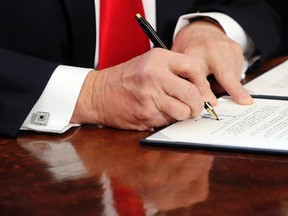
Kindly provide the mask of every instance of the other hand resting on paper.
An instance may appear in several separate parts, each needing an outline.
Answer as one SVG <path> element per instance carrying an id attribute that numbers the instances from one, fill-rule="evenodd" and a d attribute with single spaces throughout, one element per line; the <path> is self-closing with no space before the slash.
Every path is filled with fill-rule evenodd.
<path id="1" fill-rule="evenodd" d="M 208 21 L 198 20 L 183 28 L 176 36 L 172 49 L 173 51 L 183 53 L 191 57 L 191 59 L 196 59 L 202 62 L 204 66 L 205 75 L 207 76 L 212 73 L 225 90 L 230 94 L 235 101 L 240 104 L 250 104 L 254 101 L 240 83 L 240 77 L 243 69 L 244 59 L 242 47 L 228 37 L 226 35 L 222 28 L 218 25 L 216 21 Z"/>

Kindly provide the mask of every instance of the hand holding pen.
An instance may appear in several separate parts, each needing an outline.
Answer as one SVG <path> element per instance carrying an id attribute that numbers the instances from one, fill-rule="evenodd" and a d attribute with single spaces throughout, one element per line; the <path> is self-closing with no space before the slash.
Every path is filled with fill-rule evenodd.
<path id="1" fill-rule="evenodd" d="M 136 17 L 137 21 L 143 30 L 152 42 L 153 43 L 155 47 L 159 47 L 164 49 L 168 49 L 166 46 L 159 37 L 156 32 L 146 19 L 144 19 L 138 12 L 135 17 Z M 204 107 L 214 119 L 219 120 L 219 119 L 214 109 L 210 103 L 208 102 L 204 102 Z"/>
<path id="2" fill-rule="evenodd" d="M 151 49 L 146 52 L 120 64 L 97 71 L 91 71 L 86 78 L 79 96 L 71 122 L 78 123 L 95 123 L 116 128 L 132 130 L 150 130 L 154 128 L 165 126 L 174 122 L 184 120 L 191 116 L 196 118 L 203 110 L 203 94 L 207 93 L 205 97 L 210 98 L 213 94 L 206 78 L 205 71 L 200 61 L 195 60 L 184 54 L 160 48 Z"/>

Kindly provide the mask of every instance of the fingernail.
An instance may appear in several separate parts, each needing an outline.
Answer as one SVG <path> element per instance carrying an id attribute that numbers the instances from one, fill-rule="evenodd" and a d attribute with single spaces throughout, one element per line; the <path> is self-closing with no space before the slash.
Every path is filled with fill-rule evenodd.
<path id="1" fill-rule="evenodd" d="M 253 103 L 253 99 L 250 95 L 244 94 L 244 96 L 243 94 L 241 98 L 240 96 L 239 103 L 239 104 L 248 105 Z"/>

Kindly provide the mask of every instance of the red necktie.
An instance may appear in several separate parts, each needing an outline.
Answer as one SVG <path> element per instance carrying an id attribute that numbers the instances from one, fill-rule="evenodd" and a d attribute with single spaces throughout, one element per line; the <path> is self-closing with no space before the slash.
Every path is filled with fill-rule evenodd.
<path id="1" fill-rule="evenodd" d="M 142 30 L 135 19 L 135 14 L 140 13 L 143 17 L 144 13 L 142 2 L 141 0 L 100 0 L 100 35 L 99 56 L 99 60 L 98 69 L 102 69 L 104 68 L 113 66 L 126 61 L 138 55 L 142 54 L 150 49 L 149 40 L 148 38 Z"/>

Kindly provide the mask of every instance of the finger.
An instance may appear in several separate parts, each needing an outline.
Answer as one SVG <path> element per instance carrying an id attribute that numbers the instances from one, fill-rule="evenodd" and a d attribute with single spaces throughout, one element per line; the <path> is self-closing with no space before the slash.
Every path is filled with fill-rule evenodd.
<path id="1" fill-rule="evenodd" d="M 162 100 L 160 100 L 155 101 L 157 108 L 167 115 L 171 117 L 176 120 L 184 120 L 190 117 L 191 116 L 198 116 L 203 109 L 203 104 L 199 106 L 194 108 L 195 107 L 192 108 L 188 105 L 177 99 L 168 95 L 163 95 L 161 99 Z"/>
<path id="2" fill-rule="evenodd" d="M 143 114 L 136 117 L 137 121 L 133 120 L 126 119 L 125 125 L 121 124 L 123 125 L 118 125 L 115 127 L 123 128 L 123 126 L 124 126 L 124 129 L 129 129 L 141 131 L 148 130 L 152 128 L 164 126 L 166 126 L 173 122 L 175 122 L 175 119 L 169 116 L 157 109 L 157 114 L 156 112 L 152 115 L 147 115 L 144 117 L 145 113 L 143 116 Z"/>
<path id="3" fill-rule="evenodd" d="M 243 87 L 238 78 L 237 78 L 231 73 L 219 74 L 219 72 L 216 76 L 216 78 L 221 85 L 227 92 L 228 94 L 232 96 L 232 97 L 237 103 L 245 105 L 251 104 L 253 103 L 253 99 L 249 94 Z"/>
<path id="4" fill-rule="evenodd" d="M 202 96 L 204 101 L 208 101 L 212 102 L 212 101 L 216 102 L 216 98 L 210 87 L 210 84 L 207 79 L 203 64 L 199 61 L 197 59 L 193 59 L 185 55 L 181 55 L 177 58 L 181 58 L 178 62 L 176 58 L 174 61 L 170 61 L 170 66 L 173 71 L 173 73 L 183 78 L 188 80 L 195 85 L 196 85 L 199 91 Z"/>
<path id="5" fill-rule="evenodd" d="M 230 58 L 226 55 L 218 55 L 218 53 L 214 54 L 212 59 L 210 59 L 210 70 L 213 71 L 215 77 L 220 84 L 225 90 L 237 103 L 242 104 L 249 104 L 253 103 L 253 99 L 243 87 L 240 81 L 240 75 L 243 69 L 244 59 L 242 52 L 242 47 L 238 46 L 234 46 L 234 52 L 227 51 L 226 53 L 231 53 Z M 235 43 L 232 44 L 235 45 Z"/>
<path id="6" fill-rule="evenodd" d="M 135 113 L 139 113 L 134 117 L 138 120 L 137 121 L 133 120 L 129 121 L 131 128 L 135 128 L 138 130 L 148 130 L 146 129 L 157 127 L 169 125 L 170 123 L 175 122 L 175 118 L 168 115 L 160 108 L 159 107 L 161 106 L 157 106 L 157 101 L 161 101 L 164 95 L 163 91 L 159 89 L 158 93 L 153 97 L 152 101 L 150 97 L 148 98 L 142 98 L 139 102 L 140 105 Z M 145 107 L 145 109 L 142 108 Z"/>
<path id="7" fill-rule="evenodd" d="M 171 116 L 170 116 L 163 112 L 159 112 L 157 116 L 151 121 L 149 125 L 151 125 L 151 127 L 159 127 L 166 126 L 176 121 L 178 119 L 176 119 Z"/>
<path id="8" fill-rule="evenodd" d="M 152 104 L 150 98 L 150 97 L 143 98 L 139 101 L 141 105 L 140 107 L 146 107 L 146 110 L 140 109 L 141 112 L 135 111 L 139 114 L 138 118 L 140 122 L 147 122 L 144 124 L 151 126 L 160 126 L 164 124 L 168 124 L 173 121 L 178 120 L 182 120 L 188 118 L 191 114 L 191 108 L 186 104 L 180 100 L 166 93 L 162 87 L 157 87 L 152 95 Z M 182 79 L 179 76 L 178 79 Z M 176 87 L 172 89 L 177 89 Z"/>
<path id="9" fill-rule="evenodd" d="M 147 118 L 147 121 L 139 121 L 138 123 L 134 122 L 131 122 L 130 127 L 130 128 L 135 129 L 141 131 L 146 130 L 150 130 L 151 128 L 155 129 L 154 128 L 166 126 L 172 123 L 173 122 L 175 122 L 175 118 L 172 117 L 162 112 L 161 113 L 159 109 L 158 111 L 159 111 L 157 115 L 151 116 L 150 115 L 149 121 Z"/>
<path id="10" fill-rule="evenodd" d="M 166 77 L 165 82 L 163 82 L 162 87 L 165 95 L 162 95 L 160 102 L 158 102 L 158 108 L 160 107 L 165 113 L 173 117 L 178 120 L 187 118 L 188 115 L 194 116 L 198 115 L 203 109 L 203 105 L 204 101 L 197 87 L 190 82 L 179 77 L 173 74 L 168 74 Z M 164 96 L 167 95 L 167 97 Z"/>

